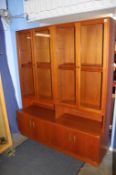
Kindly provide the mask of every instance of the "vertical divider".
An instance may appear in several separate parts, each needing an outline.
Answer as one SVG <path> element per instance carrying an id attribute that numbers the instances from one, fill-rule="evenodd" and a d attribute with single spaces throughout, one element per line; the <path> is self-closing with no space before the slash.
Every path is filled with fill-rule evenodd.
<path id="1" fill-rule="evenodd" d="M 108 19 L 104 19 L 104 39 L 103 44 L 104 42 L 103 51 L 103 61 L 104 59 L 103 66 L 103 78 L 102 93 L 102 101 L 101 106 L 102 114 L 105 115 L 106 98 L 107 94 L 106 95 L 107 89 L 107 80 L 108 76 L 107 78 L 108 74 L 107 76 L 108 70 L 107 72 L 108 68 L 108 59 L 109 51 L 108 47 L 109 39 L 109 24 Z"/>
<path id="2" fill-rule="evenodd" d="M 107 128 L 108 131 L 110 129 L 107 126 L 109 125 L 111 113 L 111 96 L 110 92 L 112 91 L 112 80 L 111 76 L 113 72 L 113 58 L 114 52 L 113 45 L 114 47 L 115 30 L 115 26 L 114 28 L 115 23 L 114 20 L 110 19 L 111 18 L 108 18 L 104 19 L 104 44 L 103 57 L 104 62 L 103 67 L 103 78 L 102 97 L 102 113 L 104 117 L 103 118 L 103 130 L 105 134 Z"/>
<path id="3" fill-rule="evenodd" d="M 23 89 L 22 84 L 23 84 L 22 80 L 22 76 L 21 65 L 21 50 L 19 42 L 19 36 L 20 38 L 19 33 L 20 32 L 16 32 L 16 39 L 17 45 L 18 51 L 17 49 L 18 57 L 18 67 L 19 71 L 18 69 L 19 73 L 20 85 L 21 92 L 22 100 L 23 102 Z M 22 105 L 23 105 L 23 104 L 22 103 Z"/>
<path id="4" fill-rule="evenodd" d="M 80 39 L 81 36 L 80 35 L 80 30 L 81 24 L 80 23 L 76 23 L 75 26 L 76 30 L 75 28 L 76 34 L 76 49 L 75 47 L 76 51 L 76 105 L 79 110 L 80 106 L 80 77 L 81 71 L 80 73 L 81 69 L 81 65 L 80 54 L 81 54 L 80 41 L 81 37 Z"/>
<path id="5" fill-rule="evenodd" d="M 37 101 L 38 96 L 38 92 L 37 81 L 38 83 L 37 78 L 37 62 L 36 58 L 37 60 L 36 55 L 35 42 L 36 44 L 35 39 L 35 33 L 34 29 L 32 29 L 31 34 L 31 39 L 32 43 L 31 41 L 32 47 L 32 58 L 33 64 L 33 68 L 34 72 L 33 70 L 34 76 L 34 82 L 35 94 L 35 98 Z"/>
<path id="6" fill-rule="evenodd" d="M 52 80 L 52 87 L 53 95 L 54 103 L 55 105 L 58 101 L 58 72 L 57 67 L 56 52 L 56 28 L 55 26 L 51 26 L 50 29 L 51 41 L 50 45 L 51 45 L 50 49 L 51 47 L 51 66 Z"/>

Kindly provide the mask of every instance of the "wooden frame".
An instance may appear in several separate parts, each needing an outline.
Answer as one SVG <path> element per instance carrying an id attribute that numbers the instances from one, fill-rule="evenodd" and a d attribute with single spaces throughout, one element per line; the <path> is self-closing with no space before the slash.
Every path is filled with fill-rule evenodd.
<path id="1" fill-rule="evenodd" d="M 1 126 L 0 130 L 1 128 L 2 130 L 2 127 L 4 128 L 5 132 L 6 139 L 6 143 L 2 145 L 0 143 L 0 153 L 1 153 L 12 146 L 12 141 L 10 131 L 8 120 L 6 109 L 5 104 L 4 96 L 2 84 L 1 74 L 0 76 L 0 103 L 2 115 L 0 117 L 2 117 L 3 124 L 4 126 Z"/>

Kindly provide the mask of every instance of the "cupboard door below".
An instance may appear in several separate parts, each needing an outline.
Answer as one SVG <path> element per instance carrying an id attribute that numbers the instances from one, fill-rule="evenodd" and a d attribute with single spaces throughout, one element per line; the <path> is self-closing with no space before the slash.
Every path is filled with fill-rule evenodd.
<path id="1" fill-rule="evenodd" d="M 52 144 L 53 137 L 54 131 L 54 126 L 53 125 L 49 123 L 44 121 L 39 121 L 38 119 L 37 126 L 37 133 L 36 131 L 37 136 L 37 140 L 43 143 L 50 145 Z"/>
<path id="2" fill-rule="evenodd" d="M 67 152 L 72 152 L 73 146 L 73 140 L 70 130 L 66 128 L 60 126 L 56 126 L 54 136 L 54 140 L 53 144 L 58 147 L 62 150 L 66 151 Z"/>
<path id="3" fill-rule="evenodd" d="M 78 133 L 74 135 L 74 150 L 75 154 L 76 154 L 82 157 L 83 158 L 93 161 L 95 161 L 95 162 L 99 160 L 99 148 L 100 150 L 99 145 L 99 137 L 96 137 L 89 135 L 81 133 Z"/>
<path id="4" fill-rule="evenodd" d="M 17 114 L 18 126 L 21 133 L 22 134 L 28 137 L 32 137 L 30 125 L 30 118 L 27 116 L 23 115 L 19 113 Z"/>

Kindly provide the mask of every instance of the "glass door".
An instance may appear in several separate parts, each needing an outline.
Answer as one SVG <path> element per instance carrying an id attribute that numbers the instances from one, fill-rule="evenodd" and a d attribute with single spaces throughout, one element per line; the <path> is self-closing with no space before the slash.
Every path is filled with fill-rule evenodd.
<path id="1" fill-rule="evenodd" d="M 102 91 L 103 71 L 103 24 L 91 24 L 87 25 L 82 25 L 80 28 L 80 72 L 80 106 L 82 107 L 95 109 L 100 110 L 101 108 Z"/>
<path id="2" fill-rule="evenodd" d="M 52 83 L 51 66 L 51 56 L 50 41 L 51 37 L 50 35 L 50 31 L 48 29 L 42 30 L 36 29 L 34 32 L 35 44 L 35 48 L 36 66 L 36 75 L 37 91 L 37 95 L 40 101 L 41 100 L 51 100 L 53 99 L 52 90 Z"/>
<path id="3" fill-rule="evenodd" d="M 64 26 L 62 27 L 58 27 L 56 30 L 56 52 L 58 71 L 58 98 L 60 103 L 75 105 L 76 101 L 76 91 L 75 76 L 76 72 L 75 59 L 75 30 L 74 26 Z"/>
<path id="4" fill-rule="evenodd" d="M 32 40 L 31 31 L 27 30 L 28 31 L 22 31 L 17 33 L 18 39 L 19 57 L 20 73 L 21 84 L 22 94 L 23 97 L 30 97 L 35 95 L 34 80 L 33 64 L 32 55 Z"/>

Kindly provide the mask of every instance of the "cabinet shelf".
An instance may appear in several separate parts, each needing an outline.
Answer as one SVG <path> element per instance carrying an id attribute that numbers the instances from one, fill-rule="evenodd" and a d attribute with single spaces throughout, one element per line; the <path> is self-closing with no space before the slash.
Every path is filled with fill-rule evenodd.
<path id="1" fill-rule="evenodd" d="M 100 134 L 101 136 L 102 127 L 100 122 L 90 120 L 90 119 L 83 118 L 79 116 L 76 116 L 68 114 L 65 114 L 62 116 L 58 119 L 57 118 L 57 122 L 61 124 L 62 125 L 70 127 L 70 128 L 79 130 L 79 131 L 95 135 L 99 136 Z"/>
<path id="2" fill-rule="evenodd" d="M 62 126 L 69 127 L 69 128 L 79 130 L 81 132 L 83 132 L 91 134 L 96 136 L 100 136 L 102 131 L 102 127 L 100 122 L 89 120 L 91 119 L 84 118 L 80 116 L 77 116 L 68 114 L 64 114 L 57 119 L 55 117 L 55 112 L 54 110 L 43 107 L 37 105 L 33 105 L 18 111 L 19 114 L 23 114 L 31 116 L 32 118 L 35 117 L 41 120 L 48 121 L 57 125 L 57 124 Z"/>
<path id="3" fill-rule="evenodd" d="M 51 64 L 46 62 L 47 63 L 43 62 L 37 62 L 37 68 L 50 69 L 51 68 Z"/>
<path id="4" fill-rule="evenodd" d="M 40 119 L 49 121 L 54 122 L 57 124 L 61 124 L 62 125 L 67 126 L 73 129 L 77 129 L 83 132 L 92 133 L 90 134 L 100 135 L 101 133 L 101 131 L 102 127 L 100 122 L 89 120 L 91 119 L 87 119 L 80 116 L 76 116 L 68 114 L 64 114 L 64 115 L 57 119 L 55 117 L 55 111 L 51 109 L 48 109 L 44 107 L 41 107 L 37 105 L 33 105 L 31 106 L 30 106 L 19 111 L 18 112 L 18 113 L 22 112 L 21 113 L 27 114 L 34 117 L 40 118 Z"/>
<path id="5" fill-rule="evenodd" d="M 63 63 L 65 64 L 61 64 L 57 67 L 60 69 L 68 70 L 72 70 L 76 68 L 76 65 L 73 63 Z"/>
<path id="6" fill-rule="evenodd" d="M 75 105 L 76 102 L 73 100 L 62 100 L 62 104 L 63 103 L 71 105 Z"/>
<path id="7" fill-rule="evenodd" d="M 96 72 L 103 72 L 103 67 L 99 65 L 95 65 L 87 64 L 82 64 L 81 67 L 82 72 L 83 71 Z"/>
<path id="8" fill-rule="evenodd" d="M 44 96 L 40 95 L 39 98 L 39 99 L 45 101 L 43 100 L 48 101 L 52 100 L 52 97 L 51 96 L 49 97 L 42 95 Z"/>
<path id="9" fill-rule="evenodd" d="M 81 103 L 81 107 L 82 106 L 86 108 L 92 108 L 98 110 L 100 110 L 100 104 L 99 106 L 92 104 L 85 103 Z"/>
<path id="10" fill-rule="evenodd" d="M 28 62 L 26 63 L 22 63 L 21 66 L 23 68 L 28 67 L 32 67 L 32 62 Z"/>
<path id="11" fill-rule="evenodd" d="M 44 120 L 51 121 L 55 121 L 55 111 L 54 110 L 43 107 L 41 107 L 37 105 L 34 105 L 30 106 L 19 111 L 19 114 L 21 112 L 29 115 L 32 116 L 43 119 Z"/>

